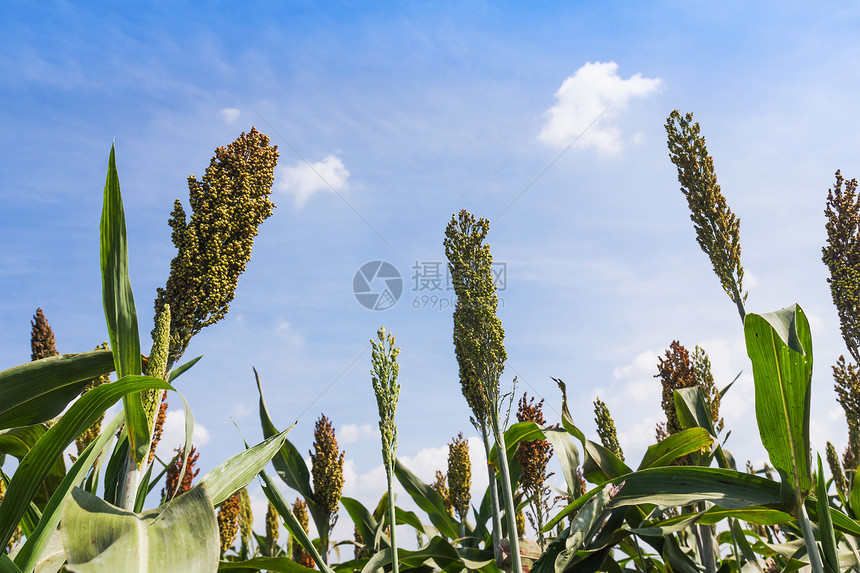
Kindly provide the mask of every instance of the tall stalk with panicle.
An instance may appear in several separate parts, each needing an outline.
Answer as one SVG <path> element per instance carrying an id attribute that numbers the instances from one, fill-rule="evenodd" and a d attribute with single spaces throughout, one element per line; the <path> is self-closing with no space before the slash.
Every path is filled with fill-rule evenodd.
<path id="1" fill-rule="evenodd" d="M 371 340 L 372 352 L 372 366 L 371 370 L 372 384 L 376 396 L 379 413 L 379 426 L 382 444 L 382 457 L 387 479 L 392 571 L 398 573 L 399 568 L 396 538 L 396 524 L 393 491 L 393 475 L 396 458 L 397 438 L 397 429 L 395 417 L 400 388 L 397 378 L 399 373 L 397 358 L 401 349 L 395 346 L 395 337 L 382 327 L 377 332 L 377 341 Z"/>
<path id="2" fill-rule="evenodd" d="M 858 183 L 856 179 L 846 180 L 838 170 L 835 175 L 836 183 L 828 192 L 825 214 L 826 218 L 827 244 L 822 250 L 822 258 L 830 273 L 828 281 L 839 319 L 842 336 L 853 362 L 847 362 L 842 355 L 833 367 L 834 385 L 838 401 L 844 410 L 849 431 L 848 442 L 844 457 L 845 468 L 849 475 L 849 487 L 860 456 L 860 372 L 857 366 L 860 361 L 860 198 L 857 193 Z"/>
<path id="3" fill-rule="evenodd" d="M 522 568 L 516 531 L 515 511 L 500 413 L 502 397 L 499 390 L 499 380 L 505 363 L 504 331 L 496 314 L 498 302 L 491 268 L 492 258 L 489 245 L 484 243 L 489 229 L 489 220 L 476 218 L 464 209 L 449 221 L 443 243 L 449 263 L 450 274 L 457 299 L 457 305 L 454 314 L 454 344 L 460 371 L 462 391 L 474 413 L 473 423 L 481 430 L 488 456 L 490 449 L 488 427 L 492 432 L 498 454 L 498 463 L 501 481 L 500 488 L 503 494 L 510 541 L 512 565 L 514 573 L 520 573 Z M 497 493 L 494 508 L 493 536 L 497 560 L 500 556 L 500 524 Z M 488 465 L 490 488 L 496 484 L 496 477 L 492 467 Z"/>
<path id="4" fill-rule="evenodd" d="M 337 519 L 338 506 L 343 490 L 343 477 L 344 453 L 339 451 L 334 429 L 331 422 L 322 414 L 315 426 L 314 435 L 315 439 L 313 445 L 314 451 L 310 452 L 311 462 L 311 471 L 313 482 L 313 501 L 328 515 L 328 524 L 319 532 L 320 538 L 321 556 L 327 565 L 328 561 L 329 537 Z"/>

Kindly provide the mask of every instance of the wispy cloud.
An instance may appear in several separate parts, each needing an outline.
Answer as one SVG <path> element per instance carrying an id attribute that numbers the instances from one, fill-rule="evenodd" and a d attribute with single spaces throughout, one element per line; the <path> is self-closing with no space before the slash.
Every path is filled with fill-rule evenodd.
<path id="1" fill-rule="evenodd" d="M 302 208 L 313 194 L 326 190 L 337 192 L 347 188 L 350 174 L 344 165 L 341 159 L 334 155 L 329 155 L 322 160 L 311 164 L 304 162 L 283 168 L 277 187 L 279 191 L 293 196 L 296 208 Z"/>
<path id="2" fill-rule="evenodd" d="M 221 117 L 226 123 L 231 124 L 237 120 L 241 113 L 239 109 L 235 108 L 225 108 L 220 110 Z"/>
<path id="3" fill-rule="evenodd" d="M 625 109 L 632 98 L 643 97 L 658 91 L 662 80 L 645 78 L 639 73 L 625 80 L 617 74 L 618 65 L 614 62 L 585 64 L 565 80 L 555 95 L 557 103 L 544 114 L 546 121 L 538 137 L 540 141 L 556 147 L 565 147 L 578 137 L 577 146 L 581 148 L 592 147 L 601 153 L 609 155 L 619 154 L 625 143 L 620 130 L 612 121 Z M 599 117 L 599 121 L 589 127 Z"/>

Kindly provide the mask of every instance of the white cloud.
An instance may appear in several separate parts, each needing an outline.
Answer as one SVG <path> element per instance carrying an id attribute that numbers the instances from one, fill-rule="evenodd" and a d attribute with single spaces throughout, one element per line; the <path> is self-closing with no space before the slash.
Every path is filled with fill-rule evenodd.
<path id="1" fill-rule="evenodd" d="M 168 460 L 172 458 L 174 454 L 174 449 L 182 447 L 185 442 L 185 422 L 183 409 L 168 409 L 163 429 L 163 433 L 156 450 L 157 455 L 163 460 Z M 206 427 L 195 421 L 192 440 L 193 445 L 198 448 L 209 443 L 210 439 L 210 433 Z"/>
<path id="2" fill-rule="evenodd" d="M 313 194 L 322 191 L 339 191 L 347 188 L 350 174 L 344 165 L 341 159 L 333 155 L 329 155 L 321 161 L 310 164 L 303 162 L 283 168 L 277 185 L 278 191 L 293 195 L 296 208 L 302 208 Z"/>
<path id="3" fill-rule="evenodd" d="M 661 80 L 645 78 L 639 73 L 627 79 L 622 79 L 617 72 L 618 65 L 614 62 L 601 63 L 596 62 L 586 64 L 565 80 L 555 95 L 557 102 L 544 115 L 547 119 L 538 137 L 543 142 L 556 147 L 566 147 L 580 135 L 577 145 L 582 148 L 590 146 L 605 154 L 616 154 L 620 152 L 624 144 L 620 129 L 610 122 L 627 108 L 628 101 L 635 97 L 643 97 L 655 92 L 660 88 Z"/>
<path id="4" fill-rule="evenodd" d="M 343 424 L 337 429 L 338 439 L 342 444 L 354 443 L 369 438 L 378 438 L 379 434 L 377 428 L 368 423 L 363 425 L 351 424 Z"/>
<path id="5" fill-rule="evenodd" d="M 223 119 L 226 123 L 231 124 L 235 122 L 238 118 L 240 114 L 240 110 L 236 108 L 225 108 L 220 110 L 220 113 Z"/>

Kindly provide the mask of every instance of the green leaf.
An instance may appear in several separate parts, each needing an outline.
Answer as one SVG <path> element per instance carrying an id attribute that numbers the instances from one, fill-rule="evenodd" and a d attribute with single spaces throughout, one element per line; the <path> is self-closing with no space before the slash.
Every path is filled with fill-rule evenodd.
<path id="1" fill-rule="evenodd" d="M 108 350 L 97 350 L 78 354 L 64 354 L 27 363 L 0 372 L 0 395 L 4 396 L 0 404 L 0 429 L 32 425 L 49 420 L 60 414 L 68 404 L 79 396 L 82 390 L 91 379 L 112 371 L 114 366 L 112 353 Z"/>
<path id="2" fill-rule="evenodd" d="M 200 360 L 204 357 L 201 355 L 180 365 L 176 367 L 171 370 L 167 380 L 171 385 L 173 381 L 196 364 Z"/>
<path id="3" fill-rule="evenodd" d="M 423 482 L 403 465 L 400 461 L 396 460 L 394 471 L 398 480 L 406 491 L 415 502 L 419 508 L 426 512 L 432 524 L 444 535 L 452 539 L 458 538 L 460 533 L 459 523 L 452 517 L 448 513 L 443 500 L 439 493 Z"/>
<path id="4" fill-rule="evenodd" d="M 153 378 L 138 376 L 128 376 L 116 382 L 99 386 L 89 391 L 78 399 L 60 419 L 34 446 L 20 463 L 10 483 L 0 508 L 0 546 L 4 546 L 9 540 L 21 518 L 27 509 L 39 486 L 68 445 L 85 430 L 91 426 L 105 411 L 125 394 L 150 389 L 172 389 L 165 381 Z"/>
<path id="5" fill-rule="evenodd" d="M 583 466 L 583 472 L 584 476 L 589 482 L 600 485 L 609 480 L 628 474 L 632 472 L 631 468 L 618 458 L 616 454 L 607 448 L 597 443 L 590 440 L 584 440 L 583 445 L 585 453 L 585 460 Z"/>
<path id="6" fill-rule="evenodd" d="M 374 547 L 373 541 L 375 532 L 378 525 L 377 521 L 371 514 L 369 510 L 358 501 L 350 497 L 342 496 L 340 501 L 352 520 L 361 537 L 365 544 L 378 551 L 382 547 Z M 386 546 L 390 545 L 386 537 Z"/>
<path id="7" fill-rule="evenodd" d="M 212 501 L 207 492 L 205 484 L 201 483 L 188 492 L 157 508 L 139 514 L 116 507 L 77 487 L 67 501 L 63 513 L 61 532 L 68 561 L 67 570 L 77 573 L 111 573 L 118 572 L 173 573 L 179 571 L 191 573 L 210 573 L 217 569 L 220 550 L 218 527 Z"/>
<path id="8" fill-rule="evenodd" d="M 718 468 L 708 468 L 693 466 L 672 466 L 651 468 L 627 474 L 610 481 L 616 485 L 625 481 L 625 485 L 612 501 L 612 507 L 651 503 L 662 506 L 683 506 L 702 501 L 709 501 L 724 508 L 732 509 L 757 505 L 780 504 L 781 500 L 779 483 L 751 474 Z M 543 532 L 551 531 L 561 519 L 578 509 L 602 489 L 594 488 L 559 512 L 544 528 Z"/>
<path id="9" fill-rule="evenodd" d="M 606 507 L 618 490 L 616 486 L 609 484 L 602 488 L 595 488 L 595 492 L 577 513 L 571 525 L 564 530 L 563 534 L 554 540 L 535 563 L 532 569 L 532 573 L 562 573 L 570 568 L 579 551 L 588 540 L 592 539 L 604 521 L 606 514 Z"/>
<path id="10" fill-rule="evenodd" d="M 568 491 L 572 492 L 576 491 L 578 480 L 577 473 L 577 469 L 580 463 L 578 450 L 570 438 L 570 436 L 564 429 L 548 428 L 544 428 L 543 433 L 545 437 L 553 447 L 556 458 L 561 465 L 563 474 Z"/>
<path id="11" fill-rule="evenodd" d="M 103 305 L 116 371 L 119 379 L 129 375 L 140 375 L 142 371 L 138 323 L 128 269 L 128 255 L 125 218 L 115 158 L 115 149 L 112 145 L 106 181 L 101 222 L 100 247 Z M 139 466 L 147 455 L 150 442 L 149 427 L 139 394 L 131 393 L 123 397 L 124 407 L 132 454 Z"/>
<path id="12" fill-rule="evenodd" d="M 125 414 L 119 413 L 104 427 L 98 437 L 84 450 L 57 487 L 44 509 L 40 520 L 32 533 L 18 552 L 15 558 L 16 564 L 23 569 L 28 571 L 36 566 L 39 556 L 46 552 L 59 523 L 63 506 L 66 498 L 70 491 L 84 479 L 93 464 L 112 439 L 114 434 L 123 422 Z"/>
<path id="13" fill-rule="evenodd" d="M 206 484 L 213 504 L 217 506 L 235 492 L 248 484 L 272 459 L 286 440 L 286 436 L 295 425 L 238 454 L 233 456 L 213 469 L 202 478 L 200 482 Z"/>
<path id="14" fill-rule="evenodd" d="M 698 451 L 709 446 L 713 443 L 713 437 L 706 429 L 699 427 L 693 427 L 671 435 L 656 444 L 650 445 L 639 466 L 639 470 L 651 467 L 667 466 L 676 458 Z"/>
<path id="15" fill-rule="evenodd" d="M 819 455 L 817 459 L 818 465 L 816 485 L 816 495 L 818 502 L 817 512 L 821 544 L 823 549 L 825 566 L 829 566 L 832 571 L 840 571 L 836 540 L 830 510 L 822 463 Z"/>
<path id="16" fill-rule="evenodd" d="M 23 573 L 6 554 L 0 552 L 0 573 Z"/>
<path id="17" fill-rule="evenodd" d="M 786 486 L 792 490 L 790 496 L 786 491 L 785 502 L 793 502 L 794 509 L 801 503 L 812 487 L 809 429 L 811 394 L 811 378 L 813 361 L 811 336 L 807 319 L 798 304 L 784 309 L 761 315 L 747 313 L 745 320 L 745 332 L 747 351 L 753 365 L 756 395 L 756 416 L 762 441 L 772 464 L 780 473 Z"/>
<path id="18" fill-rule="evenodd" d="M 706 402 L 702 386 L 696 386 L 691 388 L 685 388 L 674 390 L 673 395 L 677 415 L 683 428 L 703 428 L 716 438 L 717 433 L 710 417 L 710 412 Z M 727 469 L 735 469 L 733 461 L 728 460 L 730 455 L 723 451 L 722 447 L 717 442 L 715 451 L 720 467 Z M 702 457 L 696 465 L 710 466 L 711 455 Z M 732 385 L 730 383 L 726 390 Z"/>
<path id="19" fill-rule="evenodd" d="M 250 560 L 233 562 L 221 561 L 218 565 L 218 571 L 240 571 L 250 573 L 254 573 L 264 570 L 280 573 L 311 573 L 316 570 L 307 568 L 299 564 L 287 557 L 256 557 Z"/>
<path id="20" fill-rule="evenodd" d="M 5 453 L 13 456 L 20 460 L 24 458 L 29 451 L 48 430 L 47 423 L 39 424 L 0 431 L 0 453 Z M 59 457 L 41 484 L 33 500 L 39 510 L 43 510 L 53 492 L 66 474 L 66 468 L 63 458 Z"/>
<path id="21" fill-rule="evenodd" d="M 335 573 L 323 560 L 320 554 L 308 536 L 303 527 L 299 524 L 286 501 L 283 497 L 281 493 L 263 469 L 259 474 L 264 483 L 263 490 L 268 500 L 275 508 L 278 514 L 281 518 L 286 528 L 312 557 L 322 573 Z"/>
<path id="22" fill-rule="evenodd" d="M 271 460 L 278 475 L 288 486 L 301 494 L 306 502 L 311 517 L 318 531 L 328 531 L 330 516 L 314 500 L 311 485 L 310 473 L 301 455 L 295 447 L 289 440 L 285 440 L 280 452 Z M 264 397 L 260 377 L 255 368 L 254 370 L 257 386 L 260 397 L 259 409 L 263 435 L 267 438 L 278 433 L 277 429 L 270 418 Z"/>
<path id="23" fill-rule="evenodd" d="M 62 538 L 61 534 L 58 530 L 54 529 L 52 533 L 48 536 L 48 540 L 43 551 L 36 561 L 34 567 L 27 567 L 26 570 L 35 573 L 57 573 L 66 562 L 65 552 L 62 543 Z M 13 552 L 10 557 L 17 560 L 17 552 Z"/>

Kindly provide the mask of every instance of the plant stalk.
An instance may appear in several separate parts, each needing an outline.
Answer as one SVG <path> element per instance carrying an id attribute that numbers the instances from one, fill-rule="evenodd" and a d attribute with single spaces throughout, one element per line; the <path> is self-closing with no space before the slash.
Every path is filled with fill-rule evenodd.
<path id="1" fill-rule="evenodd" d="M 810 561 L 810 565 L 812 569 L 813 573 L 824 573 L 823 565 L 820 557 L 819 552 L 804 504 L 800 499 L 797 514 L 797 519 L 803 534 L 804 541 Z"/>
<path id="2" fill-rule="evenodd" d="M 493 551 L 497 566 L 501 567 L 502 558 L 501 547 L 500 543 L 501 539 L 501 523 L 499 501 L 497 484 L 494 467 L 488 462 L 487 467 L 488 473 L 492 515 L 492 527 Z M 481 421 L 480 425 L 486 454 L 486 459 L 489 460 L 491 448 L 489 435 L 486 423 L 486 421 Z"/>
<path id="3" fill-rule="evenodd" d="M 492 428 L 496 444 L 497 456 L 502 483 L 501 488 L 505 504 L 506 519 L 508 527 L 508 536 L 510 548 L 512 573 L 522 573 L 522 565 L 519 547 L 516 523 L 516 512 L 514 504 L 509 471 L 507 460 L 505 440 L 500 428 L 498 410 L 495 406 L 490 412 Z"/>
<path id="4" fill-rule="evenodd" d="M 390 527 L 391 556 L 392 564 L 392 573 L 399 573 L 398 554 L 396 540 L 396 526 L 395 509 L 392 484 L 392 478 L 391 471 L 388 471 L 388 504 Z"/>

